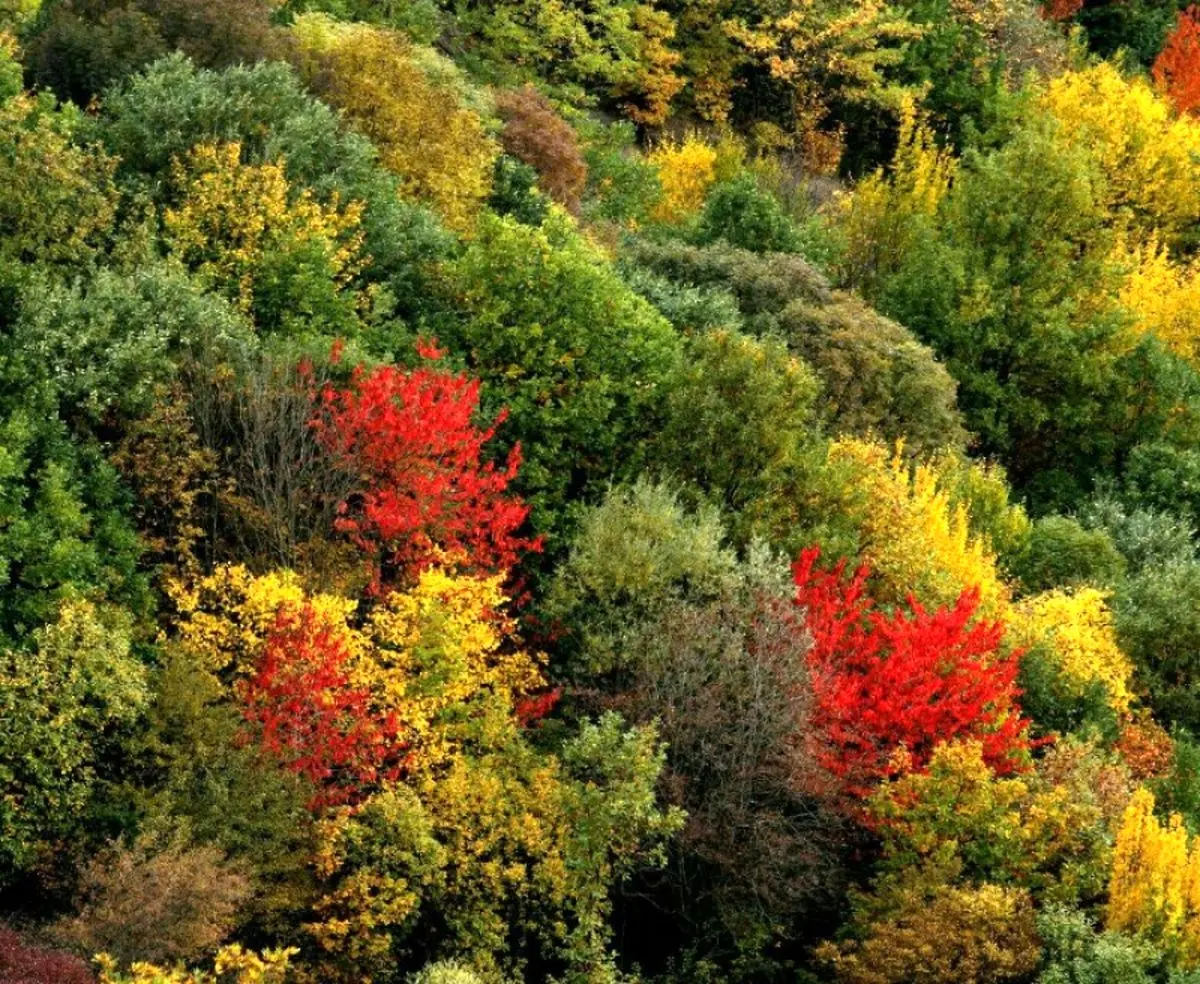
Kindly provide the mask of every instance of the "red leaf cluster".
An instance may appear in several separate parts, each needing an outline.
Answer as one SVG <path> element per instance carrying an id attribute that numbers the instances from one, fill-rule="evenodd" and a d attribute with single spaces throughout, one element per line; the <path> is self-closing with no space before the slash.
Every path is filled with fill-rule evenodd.
<path id="1" fill-rule="evenodd" d="M 1200 105 L 1200 6 L 1193 5 L 1178 14 L 1177 23 L 1156 60 L 1152 69 L 1153 79 L 1181 114 L 1195 112 Z"/>
<path id="2" fill-rule="evenodd" d="M 965 591 L 954 606 L 929 612 L 910 597 L 907 610 L 879 611 L 866 593 L 867 567 L 846 578 L 844 561 L 831 571 L 817 570 L 818 547 L 804 551 L 794 568 L 797 604 L 804 608 L 812 645 L 808 659 L 815 699 L 814 726 L 820 737 L 817 753 L 827 769 L 842 780 L 845 790 L 859 796 L 867 793 L 873 782 L 891 773 L 898 758 L 917 769 L 925 768 L 936 743 L 957 738 L 979 739 L 986 761 L 1001 775 L 1015 771 L 1028 747 L 1027 724 L 1016 701 L 1019 653 L 1002 654 L 1003 625 L 975 618 L 979 592 Z"/>
<path id="3" fill-rule="evenodd" d="M 1116 750 L 1128 767 L 1131 775 L 1137 780 L 1142 781 L 1163 776 L 1170 771 L 1174 755 L 1174 743 L 1170 735 L 1159 725 L 1149 718 L 1130 722 L 1123 728 L 1115 745 Z"/>
<path id="4" fill-rule="evenodd" d="M 1068 20 L 1075 16 L 1082 8 L 1085 0 L 1045 0 L 1041 8 L 1041 12 L 1044 19 L 1059 22 Z"/>
<path id="5" fill-rule="evenodd" d="M 357 801 L 379 781 L 397 778 L 403 767 L 407 748 L 402 727 L 395 714 L 380 715 L 373 709 L 368 689 L 352 685 L 347 666 L 349 655 L 345 641 L 307 604 L 298 609 L 281 608 L 253 675 L 239 688 L 246 716 L 265 751 L 288 769 L 311 781 L 319 791 L 309 806 L 314 810 Z"/>
<path id="6" fill-rule="evenodd" d="M 428 367 L 411 370 L 383 365 L 369 372 L 356 368 L 348 388 L 338 389 L 328 384 L 317 394 L 318 408 L 312 424 L 324 446 L 362 483 L 361 491 L 339 505 L 338 529 L 350 534 L 356 544 L 376 559 L 378 580 L 391 580 L 414 575 L 447 554 L 473 573 L 494 573 L 511 569 L 525 551 L 540 549 L 540 540 L 518 534 L 530 511 L 520 498 L 507 491 L 522 462 L 519 445 L 510 452 L 502 469 L 485 460 L 484 448 L 504 418 L 503 412 L 488 428 L 476 427 L 480 382 Z M 422 355 L 437 356 L 436 349 L 423 348 Z"/>
<path id="7" fill-rule="evenodd" d="M 16 932 L 0 926 L 0 982 L 7 984 L 94 984 L 95 979 L 86 962 L 72 955 L 29 945 Z"/>

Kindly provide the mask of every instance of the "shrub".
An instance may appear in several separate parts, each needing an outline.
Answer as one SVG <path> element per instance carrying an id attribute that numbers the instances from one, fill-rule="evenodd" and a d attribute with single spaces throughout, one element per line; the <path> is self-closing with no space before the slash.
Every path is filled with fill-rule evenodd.
<path id="1" fill-rule="evenodd" d="M 85 961 L 72 955 L 29 944 L 11 929 L 0 927 L 0 978 L 8 984 L 94 984 L 95 978 Z"/>
<path id="2" fill-rule="evenodd" d="M 984 759 L 1000 775 L 1022 768 L 1027 751 L 1026 723 L 1016 702 L 1017 654 L 1001 651 L 1004 630 L 1001 624 L 974 619 L 980 601 L 977 590 L 965 589 L 954 606 L 927 611 L 914 600 L 910 610 L 879 611 L 865 590 L 869 569 L 863 566 L 847 581 L 844 561 L 832 571 L 817 570 L 818 548 L 804 551 L 795 566 L 796 604 L 802 608 L 813 642 L 809 660 L 815 693 L 814 724 L 829 745 L 822 755 L 825 766 L 842 780 L 848 791 L 862 796 L 874 782 L 897 768 L 897 752 L 911 768 L 924 769 L 937 743 L 960 737 L 980 740 Z"/>
<path id="3" fill-rule="evenodd" d="M 1200 641 L 1200 565 L 1193 563 L 1176 563 L 1149 569 L 1129 581 L 1116 600 L 1118 639 L 1136 667 L 1139 681 L 1147 689 L 1149 705 L 1160 718 L 1191 728 L 1200 727 L 1200 702 L 1197 698 L 1195 683 L 1200 666 L 1197 662 Z"/>
<path id="4" fill-rule="evenodd" d="M 1173 815 L 1165 826 L 1154 816 L 1155 798 L 1148 790 L 1138 789 L 1126 810 L 1116 840 L 1105 925 L 1112 930 L 1128 930 L 1161 945 L 1173 962 L 1185 969 L 1194 968 L 1200 960 L 1200 909 L 1191 889 L 1200 873 L 1200 848 L 1190 837 L 1178 814 Z"/>
<path id="5" fill-rule="evenodd" d="M 818 385 L 811 372 L 776 339 L 762 340 L 722 329 L 690 337 L 679 375 L 670 388 L 665 405 L 665 421 L 650 456 L 656 470 L 673 479 L 689 483 L 718 502 L 733 515 L 749 509 L 769 511 L 771 497 L 778 497 L 802 453 L 816 444 L 815 406 Z"/>
<path id="6" fill-rule="evenodd" d="M 843 984 L 905 984 L 917 980 L 931 984 L 981 984 L 1022 979 L 1037 968 L 1041 952 L 1029 896 L 1022 890 L 987 884 L 976 888 L 943 887 L 929 893 L 914 892 L 901 898 L 896 912 L 868 925 L 864 939 L 840 945 L 827 944 L 818 950 L 819 957 L 831 967 L 837 980 Z"/>
<path id="7" fill-rule="evenodd" d="M 662 197 L 651 215 L 657 221 L 670 224 L 677 224 L 697 214 L 703 205 L 709 189 L 717 179 L 717 152 L 693 133 L 680 142 L 664 142 L 649 155 L 649 163 L 657 168 L 662 188 Z"/>
<path id="8" fill-rule="evenodd" d="M 547 551 L 560 549 L 570 528 L 570 502 L 596 499 L 606 482 L 630 479 L 637 473 L 645 440 L 656 432 L 664 395 L 680 357 L 680 340 L 672 328 L 647 302 L 630 291 L 598 252 L 573 232 L 562 217 L 534 230 L 510 220 L 487 217 L 461 257 L 446 267 L 448 285 L 457 297 L 462 316 L 439 333 L 441 340 L 482 382 L 482 406 L 486 416 L 507 408 L 509 416 L 498 435 L 501 454 L 520 441 L 525 460 L 516 487 L 530 504 L 535 531 L 547 534 Z"/>
<path id="9" fill-rule="evenodd" d="M 312 57 L 309 75 L 320 96 L 340 110 L 378 149 L 381 162 L 397 176 L 402 194 L 430 205 L 455 229 L 467 230 L 488 194 L 497 147 L 486 132 L 478 112 L 465 106 L 449 84 L 420 64 L 417 51 L 401 34 L 363 25 L 340 28 L 331 25 L 323 35 L 320 23 L 300 31 Z"/>
<path id="10" fill-rule="evenodd" d="M 26 62 L 33 82 L 83 106 L 111 85 L 136 72 L 168 52 L 179 48 L 201 66 L 216 68 L 283 57 L 288 47 L 286 34 L 272 25 L 272 4 L 267 0 L 215 0 L 201 4 L 186 0 L 137 0 L 131 4 L 115 0 L 51 0 L 42 4 L 39 14 L 28 30 Z"/>
<path id="11" fill-rule="evenodd" d="M 574 633 L 564 643 L 579 662 L 573 667 L 584 679 L 625 668 L 624 638 L 635 625 L 662 612 L 673 600 L 684 599 L 700 601 L 719 598 L 736 576 L 737 556 L 723 545 L 724 532 L 719 513 L 709 506 L 689 515 L 672 488 L 640 480 L 632 486 L 612 488 L 601 503 L 584 513 L 568 556 L 555 575 L 546 600 L 547 617 Z"/>
<path id="12" fill-rule="evenodd" d="M 1041 645 L 1044 653 L 1056 663 L 1074 697 L 1083 698 L 1095 683 L 1102 687 L 1114 712 L 1123 717 L 1131 706 L 1133 665 L 1119 647 L 1107 595 L 1094 588 L 1082 588 L 1073 592 L 1051 591 L 1028 598 L 1015 607 L 1008 622 L 1014 644 L 1026 649 Z"/>
<path id="13" fill-rule="evenodd" d="M 1101 529 L 1086 529 L 1073 517 L 1051 516 L 1038 519 L 1033 523 L 1024 555 L 1017 561 L 1014 571 L 1026 592 L 1033 593 L 1064 587 L 1090 585 L 1098 587 L 1113 587 L 1124 574 L 1124 561 L 1107 532 Z"/>
<path id="14" fill-rule="evenodd" d="M 337 526 L 370 555 L 376 581 L 410 578 L 443 556 L 470 571 L 496 573 L 511 569 L 528 549 L 540 549 L 540 542 L 518 534 L 530 511 L 507 488 L 517 475 L 522 458 L 519 445 L 511 449 L 501 468 L 484 459 L 484 449 L 505 417 L 503 410 L 491 427 L 479 428 L 474 423 L 478 408 L 480 383 L 433 368 L 422 368 L 406 372 L 385 365 L 367 373 L 359 366 L 345 390 L 328 384 L 319 392 L 313 422 L 321 442 L 344 472 L 356 476 L 362 485 L 339 504 Z M 435 349 L 423 349 L 427 355 L 440 356 Z"/>
<path id="15" fill-rule="evenodd" d="M 776 197 L 763 189 L 753 175 L 744 173 L 730 181 L 717 184 L 709 192 L 699 219 L 696 239 L 699 244 L 707 245 L 722 239 L 731 246 L 756 252 L 799 252 L 800 238 L 793 222 Z"/>
<path id="16" fill-rule="evenodd" d="M 587 183 L 587 166 L 574 131 L 555 111 L 549 100 L 530 85 L 501 93 L 496 97 L 496 108 L 504 124 L 500 139 L 506 153 L 534 168 L 538 175 L 538 186 L 549 196 L 572 213 L 579 213 L 582 195 Z"/>
<path id="17" fill-rule="evenodd" d="M 1082 912 L 1060 904 L 1044 908 L 1036 917 L 1037 929 L 1045 950 L 1043 969 L 1037 979 L 1037 984 L 1151 984 L 1156 979 L 1153 974 L 1161 960 L 1161 953 L 1152 945 L 1116 932 L 1097 932 L 1091 919 Z"/>
<path id="18" fill-rule="evenodd" d="M 52 932 L 59 939 L 89 953 L 106 952 L 123 964 L 139 961 L 172 962 L 193 960 L 213 953 L 235 925 L 239 907 L 248 899 L 251 889 L 249 879 L 213 847 L 191 846 L 177 837 L 157 844 L 153 836 L 145 835 L 131 845 L 115 845 L 97 854 L 82 872 L 79 890 L 80 912 L 57 923 Z"/>
<path id="19" fill-rule="evenodd" d="M 39 863 L 50 869 L 63 842 L 80 836 L 105 772 L 149 700 L 145 666 L 131 653 L 130 620 L 125 614 L 78 600 L 63 604 L 56 621 L 34 632 L 31 651 L 7 651 L 0 655 L 0 877 L 1 883 Z"/>

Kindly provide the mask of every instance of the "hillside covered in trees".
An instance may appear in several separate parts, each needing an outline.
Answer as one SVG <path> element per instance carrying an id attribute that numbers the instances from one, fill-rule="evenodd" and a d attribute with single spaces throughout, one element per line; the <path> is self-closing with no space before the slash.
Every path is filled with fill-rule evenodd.
<path id="1" fill-rule="evenodd" d="M 6 0 L 0 3 L 0 984 L 1200 984 L 1200 7 L 1168 0 Z"/>

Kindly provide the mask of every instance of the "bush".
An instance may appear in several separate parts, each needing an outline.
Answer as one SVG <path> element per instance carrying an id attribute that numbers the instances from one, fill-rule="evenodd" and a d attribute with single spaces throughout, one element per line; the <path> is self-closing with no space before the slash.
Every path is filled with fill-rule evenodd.
<path id="1" fill-rule="evenodd" d="M 153 836 L 144 836 L 131 845 L 115 845 L 97 854 L 82 872 L 78 894 L 82 904 L 78 913 L 57 923 L 51 931 L 56 938 L 87 953 L 107 953 L 123 964 L 141 961 L 169 963 L 190 961 L 213 953 L 234 927 L 239 907 L 250 897 L 250 881 L 214 847 L 190 846 L 178 838 L 157 844 Z"/>
<path id="2" fill-rule="evenodd" d="M 961 446 L 965 437 L 955 402 L 956 384 L 945 368 L 901 326 L 880 316 L 852 295 L 832 291 L 825 279 L 801 257 L 777 253 L 758 254 L 721 244 L 701 248 L 677 243 L 634 240 L 625 252 L 628 265 L 645 268 L 678 284 L 701 289 L 724 289 L 735 296 L 745 330 L 758 336 L 777 335 L 813 369 L 824 390 L 823 415 L 832 429 L 864 436 L 871 434 L 890 440 L 905 439 L 912 450 L 929 451 Z"/>
<path id="3" fill-rule="evenodd" d="M 1087 503 L 1080 510 L 1078 519 L 1086 528 L 1105 530 L 1120 554 L 1124 557 L 1129 573 L 1138 575 L 1148 567 L 1188 562 L 1196 558 L 1196 545 L 1192 526 L 1185 520 L 1163 511 L 1128 506 L 1111 493 L 1102 493 Z"/>
<path id="4" fill-rule="evenodd" d="M 1200 564 L 1189 562 L 1150 568 L 1130 580 L 1116 598 L 1117 630 L 1121 645 L 1134 662 L 1140 683 L 1147 690 L 1150 705 L 1160 718 L 1194 730 L 1200 727 L 1200 697 L 1197 693 L 1197 681 L 1200 677 Z"/>
<path id="5" fill-rule="evenodd" d="M 634 486 L 611 489 L 600 504 L 584 513 L 567 558 L 557 571 L 546 600 L 547 617 L 572 633 L 565 642 L 573 661 L 567 667 L 584 679 L 622 669 L 627 659 L 623 640 L 638 624 L 662 611 L 669 603 L 681 599 L 703 601 L 721 597 L 733 582 L 737 568 L 737 555 L 722 545 L 724 532 L 718 511 L 709 507 L 688 514 L 671 488 L 640 480 Z"/>
<path id="6" fill-rule="evenodd" d="M 98 609 L 89 602 L 75 601 L 64 604 L 55 622 L 34 632 L 32 651 L 7 651 L 0 655 L 0 884 L 40 863 L 47 871 L 65 859 L 55 856 L 72 839 L 80 850 L 86 843 L 88 814 L 105 777 L 111 778 L 112 757 L 118 755 L 149 700 L 145 667 L 131 654 L 130 621 L 123 612 Z"/>
<path id="7" fill-rule="evenodd" d="M 769 512 L 771 497 L 778 497 L 805 450 L 816 445 L 819 432 L 814 411 L 818 385 L 808 368 L 775 339 L 762 340 L 718 329 L 689 338 L 683 365 L 667 396 L 664 425 L 649 454 L 656 471 L 672 479 L 686 482 L 722 505 L 733 516 L 751 508 Z"/>
<path id="8" fill-rule="evenodd" d="M 0 979 L 7 984 L 94 984 L 95 978 L 86 961 L 66 953 L 58 952 L 27 943 L 16 932 L 0 926 Z"/>
<path id="9" fill-rule="evenodd" d="M 794 224 L 776 197 L 763 189 L 753 175 L 744 173 L 733 180 L 717 184 L 709 193 L 699 219 L 696 240 L 700 245 L 708 245 L 721 240 L 734 247 L 759 253 L 776 252 L 799 252 L 800 238 Z"/>
<path id="10" fill-rule="evenodd" d="M 488 206 L 499 215 L 512 217 L 523 224 L 536 227 L 542 224 L 549 212 L 550 201 L 537 188 L 537 172 L 527 164 L 505 154 L 497 157 Z"/>
<path id="11" fill-rule="evenodd" d="M 1015 563 L 1013 572 L 1020 581 L 1024 592 L 1034 593 L 1055 588 L 1087 585 L 1110 587 L 1119 582 L 1124 573 L 1125 563 L 1108 533 L 1102 529 L 1086 529 L 1074 517 L 1050 516 L 1035 520 L 1024 555 Z"/>
<path id="12" fill-rule="evenodd" d="M 1194 525 L 1200 522 L 1200 450 L 1159 442 L 1137 446 L 1131 453 L 1124 472 L 1121 498 L 1132 507 L 1162 511 L 1185 520 Z"/>
<path id="13" fill-rule="evenodd" d="M 1159 978 L 1154 973 L 1161 963 L 1162 954 L 1149 943 L 1115 932 L 1097 932 L 1091 920 L 1083 912 L 1061 905 L 1052 905 L 1041 911 L 1036 917 L 1038 933 L 1045 947 L 1043 968 L 1037 979 L 1037 984 L 1152 984 Z"/>
<path id="14" fill-rule="evenodd" d="M 478 111 L 465 104 L 461 93 L 455 91 L 456 72 L 438 63 L 432 64 L 399 33 L 360 25 L 341 27 L 310 14 L 306 24 L 298 28 L 310 58 L 302 62 L 315 90 L 378 148 L 380 161 L 396 175 L 403 196 L 432 206 L 453 229 L 467 230 L 490 191 L 491 177 L 498 148 L 487 133 Z"/>
<path id="15" fill-rule="evenodd" d="M 530 85 L 520 89 L 502 92 L 497 95 L 496 108 L 504 124 L 500 139 L 506 153 L 534 168 L 538 175 L 538 186 L 552 199 L 574 214 L 579 212 L 582 195 L 587 183 L 587 167 L 574 130 L 555 111 L 549 100 Z"/>
<path id="16" fill-rule="evenodd" d="M 113 83 L 124 79 L 172 50 L 180 49 L 202 66 L 218 68 L 283 57 L 287 49 L 287 35 L 272 25 L 272 4 L 267 0 L 142 0 L 46 0 L 28 32 L 26 63 L 33 82 L 83 106 Z"/>
<path id="17" fill-rule="evenodd" d="M 574 232 L 563 216 L 535 230 L 508 219 L 486 217 L 462 256 L 446 267 L 447 285 L 461 304 L 461 317 L 439 329 L 439 337 L 483 382 L 482 411 L 489 416 L 506 407 L 509 416 L 497 436 L 501 454 L 520 441 L 525 461 L 516 486 L 532 507 L 532 521 L 537 531 L 548 535 L 547 550 L 552 552 L 565 546 L 571 503 L 597 498 L 605 483 L 635 476 L 646 439 L 656 432 L 662 401 L 680 357 L 680 340 L 672 328 L 648 303 L 628 289 L 600 254 Z"/>

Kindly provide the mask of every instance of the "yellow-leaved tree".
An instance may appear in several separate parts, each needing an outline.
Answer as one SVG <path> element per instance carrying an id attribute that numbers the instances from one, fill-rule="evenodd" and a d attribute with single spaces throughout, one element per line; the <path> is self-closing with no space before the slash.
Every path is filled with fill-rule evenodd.
<path id="1" fill-rule="evenodd" d="M 1176 965 L 1188 969 L 1200 966 L 1200 845 L 1190 838 L 1180 815 L 1173 814 L 1165 825 L 1154 815 L 1155 797 L 1145 788 L 1136 791 L 1125 812 L 1115 845 L 1106 918 L 1108 928 L 1138 934 L 1163 947 Z"/>
<path id="2" fill-rule="evenodd" d="M 1179 116 L 1143 77 L 1125 77 L 1112 62 L 1102 61 L 1082 70 L 1065 73 L 1050 82 L 1039 98 L 1039 105 L 1055 123 L 1061 140 L 1086 150 L 1098 163 L 1105 185 L 1099 196 L 1116 218 L 1126 223 L 1137 239 L 1157 233 L 1167 247 L 1174 247 L 1182 236 L 1200 217 L 1200 125 L 1192 118 Z"/>
<path id="3" fill-rule="evenodd" d="M 863 560 L 871 565 L 875 578 L 874 592 L 882 601 L 901 602 L 910 592 L 925 606 L 952 605 L 965 589 L 978 588 L 980 595 L 980 613 L 987 617 L 1002 618 L 1010 605 L 1010 591 L 999 574 L 994 553 L 986 537 L 973 533 L 967 503 L 955 500 L 940 480 L 939 469 L 932 463 L 906 461 L 899 448 L 893 451 L 880 444 L 853 438 L 844 438 L 830 445 L 829 463 L 846 467 L 855 500 L 847 505 L 859 532 Z"/>
<path id="4" fill-rule="evenodd" d="M 1015 607 L 1009 620 L 1010 636 L 1016 645 L 1027 650 L 1042 643 L 1077 697 L 1082 696 L 1090 686 L 1099 682 L 1106 691 L 1109 705 L 1120 715 L 1128 714 L 1132 700 L 1131 689 L 1132 663 L 1119 646 L 1107 593 L 1091 587 L 1084 587 L 1073 591 L 1053 590 L 1026 599 Z"/>
<path id="5" fill-rule="evenodd" d="M 180 204 L 165 211 L 162 222 L 169 250 L 194 270 L 203 282 L 229 294 L 247 312 L 259 301 L 260 283 L 274 266 L 300 264 L 319 269 L 336 289 L 344 287 L 363 266 L 361 220 L 363 206 L 360 202 L 320 204 L 307 189 L 295 189 L 288 183 L 285 161 L 258 165 L 242 163 L 240 143 L 200 143 L 182 160 L 175 160 L 171 175 Z"/>
<path id="6" fill-rule="evenodd" d="M 301 68 L 323 98 L 342 111 L 352 124 L 375 144 L 383 164 L 397 176 L 401 193 L 432 206 L 453 229 L 466 231 L 491 190 L 493 166 L 500 149 L 485 128 L 480 106 L 470 107 L 467 96 L 475 95 L 455 67 L 429 50 L 414 45 L 400 33 L 361 24 L 340 25 L 318 14 L 299 18 L 295 31 L 304 53 Z"/>
<path id="7" fill-rule="evenodd" d="M 693 133 L 681 141 L 664 141 L 649 156 L 649 162 L 657 168 L 663 194 L 651 215 L 658 221 L 668 223 L 678 223 L 695 214 L 703 205 L 708 192 L 718 177 L 718 151 Z"/>

